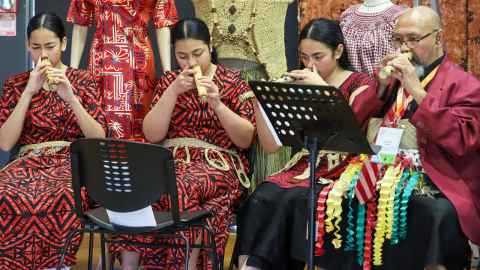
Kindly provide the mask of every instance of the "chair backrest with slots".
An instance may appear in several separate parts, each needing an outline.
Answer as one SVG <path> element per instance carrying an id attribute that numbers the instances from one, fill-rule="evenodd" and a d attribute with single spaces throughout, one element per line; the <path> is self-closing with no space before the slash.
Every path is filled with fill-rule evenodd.
<path id="1" fill-rule="evenodd" d="M 123 212 L 138 210 L 152 204 L 165 194 L 170 195 L 171 205 L 175 211 L 174 218 L 178 218 L 178 196 L 174 170 L 174 163 L 172 154 L 169 150 L 157 145 L 122 140 L 106 139 L 80 139 L 71 144 L 72 168 L 72 182 L 75 194 L 77 209 L 82 206 L 81 197 L 81 188 L 85 186 L 89 197 L 102 206 L 112 211 Z"/>

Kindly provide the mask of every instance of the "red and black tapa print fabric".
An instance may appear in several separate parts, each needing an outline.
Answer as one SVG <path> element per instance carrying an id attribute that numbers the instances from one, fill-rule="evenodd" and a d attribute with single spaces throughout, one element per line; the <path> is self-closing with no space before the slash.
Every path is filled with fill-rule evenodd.
<path id="1" fill-rule="evenodd" d="M 41 150 L 33 150 L 22 157 L 15 159 L 0 171 L 0 270 L 21 270 L 42 269 L 56 267 L 58 262 L 60 249 L 63 245 L 68 232 L 72 229 L 80 227 L 80 222 L 76 217 L 74 211 L 74 203 L 71 185 L 71 174 L 69 148 L 65 146 L 55 153 L 48 148 Z M 19 146 L 52 141 L 72 141 L 83 136 L 72 110 L 55 92 L 42 89 L 33 98 L 26 116 L 23 130 L 18 142 Z M 74 89 L 75 94 L 89 114 L 93 116 L 100 124 L 105 125 L 105 118 L 101 103 L 101 96 L 96 89 L 94 80 L 87 72 L 74 69 L 67 69 L 66 74 Z M 5 122 L 14 109 L 28 82 L 29 72 L 10 77 L 5 83 L 3 90 L 3 95 L 0 101 L 0 127 Z M 66 265 L 75 265 L 75 253 L 78 249 L 80 242 L 79 235 L 73 242 L 72 247 L 65 259 Z"/>
<path id="2" fill-rule="evenodd" d="M 206 221 L 214 231 L 218 254 L 222 254 L 227 240 L 227 227 L 233 220 L 233 206 L 239 199 L 244 190 L 236 176 L 231 158 L 225 154 L 222 154 L 231 170 L 223 171 L 211 167 L 204 158 L 204 148 L 189 148 L 190 163 L 183 162 L 187 159 L 184 147 L 179 147 L 175 156 L 176 173 L 180 208 L 192 210 L 207 209 L 213 212 L 213 216 Z M 228 149 L 238 151 L 248 171 L 248 167 L 244 153 L 234 145 L 212 109 L 209 108 L 207 103 L 203 104 L 199 100 L 196 89 L 179 96 L 171 120 L 167 138 L 178 138 L 182 137 L 195 138 Z M 213 80 L 219 88 L 222 102 L 228 106 L 231 110 L 254 124 L 254 114 L 252 99 L 242 101 L 239 97 L 252 89 L 241 79 L 238 73 L 219 65 Z M 167 269 L 183 269 L 183 253 L 177 249 L 150 249 L 121 245 L 111 245 L 111 249 L 118 258 L 121 250 L 134 250 L 142 253 L 142 264 L 144 268 Z M 163 93 L 178 75 L 178 72 L 167 72 L 165 76 L 160 79 L 155 90 L 153 104 L 157 103 Z M 207 261 L 204 253 L 202 253 L 199 269 L 211 269 L 211 265 Z M 156 209 L 168 209 L 169 205 L 165 199 L 152 206 Z M 192 244 L 198 236 L 198 232 L 190 231 L 185 234 Z M 218 154 L 209 151 L 209 159 L 219 159 Z M 151 242 L 153 239 L 136 238 L 136 240 Z"/>

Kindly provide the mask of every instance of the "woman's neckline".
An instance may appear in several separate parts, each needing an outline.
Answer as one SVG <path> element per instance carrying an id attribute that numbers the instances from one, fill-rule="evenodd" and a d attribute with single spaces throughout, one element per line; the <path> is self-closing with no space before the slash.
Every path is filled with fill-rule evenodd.
<path id="1" fill-rule="evenodd" d="M 353 72 L 349 70 L 341 69 L 343 70 L 337 71 L 336 77 L 338 77 L 338 79 L 336 79 L 332 82 L 327 82 L 328 84 L 337 88 L 341 88 L 342 85 L 346 82 Z"/>

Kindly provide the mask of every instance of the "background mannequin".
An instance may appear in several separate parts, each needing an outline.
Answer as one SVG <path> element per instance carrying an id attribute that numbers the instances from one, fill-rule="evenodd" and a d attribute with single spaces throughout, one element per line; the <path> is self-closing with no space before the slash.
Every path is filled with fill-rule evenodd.
<path id="1" fill-rule="evenodd" d="M 390 0 L 365 0 L 360 6 L 358 10 L 361 12 L 368 13 L 372 13 L 381 12 L 394 5 Z"/>
<path id="2" fill-rule="evenodd" d="M 287 71 L 287 63 L 285 55 L 285 16 L 289 5 L 294 1 L 292 0 L 192 0 L 196 16 L 206 22 L 212 33 L 212 43 L 217 52 L 219 63 L 241 71 L 242 76 L 246 81 L 257 79 L 271 79 L 278 78 Z M 290 149 L 286 148 L 272 155 L 268 155 L 260 148 L 256 146 L 252 189 L 257 181 L 263 181 L 265 177 L 281 169 L 290 157 Z"/>
<path id="3" fill-rule="evenodd" d="M 256 0 L 192 0 L 196 16 L 205 21 L 213 33 L 212 37 L 213 45 L 217 50 L 219 62 L 241 70 L 243 74 L 249 70 L 250 76 L 267 78 L 271 79 L 280 77 L 287 69 L 285 53 L 284 32 L 285 16 L 288 6 L 293 0 L 273 0 L 268 1 Z M 215 12 L 211 12 L 212 8 L 215 8 Z"/>
<path id="4" fill-rule="evenodd" d="M 398 16 L 405 8 L 394 4 L 389 0 L 364 0 L 362 4 L 353 5 L 342 13 L 340 21 L 343 33 L 345 38 L 349 59 L 355 71 L 372 73 L 375 67 L 385 55 L 396 52 L 391 43 L 391 37 L 394 26 Z"/>
<path id="5" fill-rule="evenodd" d="M 137 140 L 143 140 L 142 125 L 143 117 L 149 109 L 153 87 L 155 82 L 155 72 L 154 57 L 147 31 L 148 22 L 152 18 L 156 31 L 156 37 L 163 70 L 171 70 L 170 43 L 170 31 L 168 27 L 178 20 L 174 0 L 147 0 L 127 1 L 123 0 L 109 1 L 72 0 L 69 8 L 67 20 L 74 24 L 72 36 L 72 46 L 70 63 L 71 67 L 78 67 L 84 49 L 89 26 L 95 25 L 95 33 L 89 60 L 89 69 L 96 75 L 97 87 L 103 91 L 104 100 L 110 137 Z M 105 16 L 97 16 L 101 13 Z"/>

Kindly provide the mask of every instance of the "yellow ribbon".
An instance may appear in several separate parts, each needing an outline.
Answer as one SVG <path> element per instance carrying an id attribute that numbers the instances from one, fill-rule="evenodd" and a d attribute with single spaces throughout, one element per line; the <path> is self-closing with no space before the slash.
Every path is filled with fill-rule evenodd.
<path id="1" fill-rule="evenodd" d="M 356 174 L 358 174 L 362 167 L 362 162 L 354 162 L 349 164 L 344 172 L 343 172 L 338 181 L 335 182 L 332 189 L 329 193 L 326 203 L 326 210 L 325 229 L 327 233 L 333 232 L 334 237 L 332 240 L 333 247 L 337 249 L 341 247 L 342 242 L 339 225 L 341 221 L 342 209 L 342 203 L 343 197 L 347 191 L 349 186 L 353 179 Z"/>
<path id="2" fill-rule="evenodd" d="M 385 240 L 385 236 L 390 232 L 391 237 L 391 227 L 393 220 L 393 202 L 395 187 L 395 183 L 398 182 L 402 171 L 400 163 L 397 167 L 389 166 L 386 171 L 384 176 L 378 183 L 380 191 L 380 195 L 378 200 L 377 211 L 377 218 L 374 237 L 373 242 L 373 264 L 376 266 L 382 265 L 382 250 L 383 244 Z"/>
<path id="3" fill-rule="evenodd" d="M 399 164 L 396 169 L 399 172 L 395 171 L 396 175 L 394 175 L 393 181 L 388 194 L 387 200 L 386 225 L 386 237 L 387 239 L 391 239 L 393 227 L 394 215 L 394 205 L 395 193 L 395 189 L 397 185 L 400 180 L 403 173 L 403 169 Z"/>

